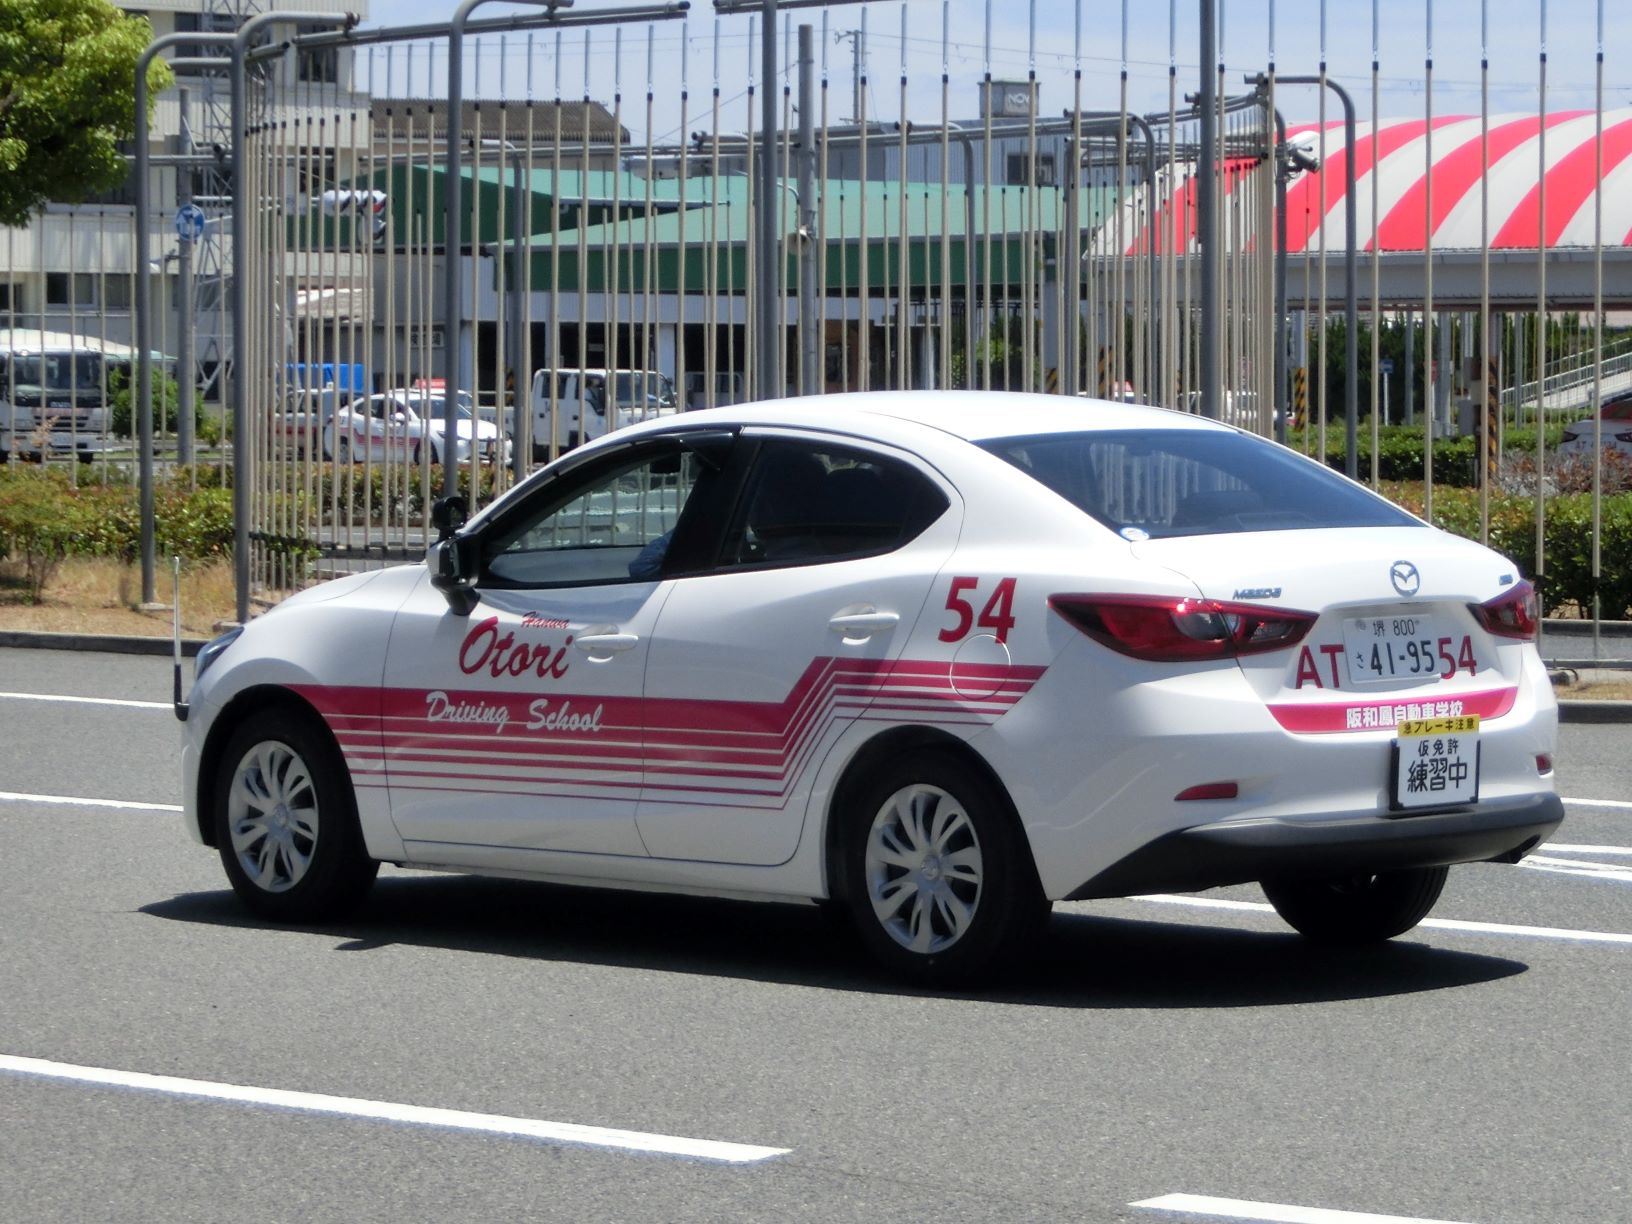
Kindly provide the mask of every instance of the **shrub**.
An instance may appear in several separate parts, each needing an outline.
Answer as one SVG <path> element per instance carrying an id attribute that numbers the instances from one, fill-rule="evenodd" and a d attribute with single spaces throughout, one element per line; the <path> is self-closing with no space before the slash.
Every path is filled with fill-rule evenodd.
<path id="1" fill-rule="evenodd" d="M 1422 426 L 1393 425 L 1380 428 L 1377 448 L 1379 481 L 1420 481 L 1424 479 L 1424 431 Z M 1482 443 L 1474 435 L 1435 440 L 1433 472 L 1436 485 L 1472 487 L 1476 484 L 1477 462 Z M 1346 471 L 1346 441 L 1342 418 L 1328 421 L 1324 463 L 1338 472 Z M 1504 467 L 1524 454 L 1534 455 L 1536 432 L 1532 429 L 1508 429 L 1503 433 Z M 1360 422 L 1356 452 L 1358 473 L 1362 481 L 1370 477 L 1373 448 L 1369 420 Z M 1288 446 L 1312 454 L 1316 433 L 1308 431 L 1294 431 L 1288 438 Z M 1553 449 L 1562 438 L 1562 425 L 1548 429 L 1547 445 Z"/>
<path id="2" fill-rule="evenodd" d="M 136 435 L 134 373 L 115 368 L 108 376 L 108 395 L 110 407 L 109 431 L 116 437 L 132 438 Z M 179 387 L 175 378 L 155 370 L 153 381 L 154 429 L 175 435 L 179 422 Z M 195 438 L 201 441 L 219 442 L 220 426 L 202 412 L 202 396 L 195 396 L 194 404 Z"/>
<path id="3" fill-rule="evenodd" d="M 31 600 L 37 601 L 61 561 L 68 556 L 106 556 L 133 563 L 140 555 L 140 512 L 138 491 L 131 483 L 99 484 L 85 483 L 73 488 L 57 470 L 20 466 L 0 471 L 0 553 L 22 561 Z M 156 546 L 161 553 L 191 561 L 231 556 L 234 524 L 230 491 L 218 488 L 190 489 L 185 481 L 170 479 L 155 488 Z"/>
<path id="4" fill-rule="evenodd" d="M 88 518 L 76 493 L 57 472 L 46 470 L 22 469 L 0 481 L 0 541 L 4 542 L 6 553 L 22 562 L 29 600 L 36 603 L 63 559 L 79 550 Z"/>
<path id="5" fill-rule="evenodd" d="M 1599 577 L 1595 586 L 1592 574 L 1592 511 L 1590 494 L 1571 494 L 1547 499 L 1543 526 L 1546 568 L 1537 579 L 1535 498 L 1493 494 L 1489 500 L 1489 546 L 1511 559 L 1523 574 L 1536 580 L 1546 612 L 1571 609 L 1590 614 L 1597 595 L 1602 616 L 1621 619 L 1632 613 L 1632 492 L 1602 497 Z M 1480 537 L 1479 491 L 1447 487 L 1434 490 L 1434 525 L 1472 540 Z M 1380 491 L 1413 514 L 1422 515 L 1424 496 L 1420 485 L 1393 485 Z"/>

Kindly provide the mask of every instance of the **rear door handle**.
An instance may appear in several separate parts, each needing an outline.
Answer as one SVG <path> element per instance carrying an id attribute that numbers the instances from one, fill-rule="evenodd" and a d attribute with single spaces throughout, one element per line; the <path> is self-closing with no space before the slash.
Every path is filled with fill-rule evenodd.
<path id="1" fill-rule="evenodd" d="M 841 613 L 830 618 L 829 625 L 831 629 L 841 633 L 845 641 L 863 641 L 874 634 L 891 629 L 899 623 L 899 613 L 871 610 L 852 613 Z"/>

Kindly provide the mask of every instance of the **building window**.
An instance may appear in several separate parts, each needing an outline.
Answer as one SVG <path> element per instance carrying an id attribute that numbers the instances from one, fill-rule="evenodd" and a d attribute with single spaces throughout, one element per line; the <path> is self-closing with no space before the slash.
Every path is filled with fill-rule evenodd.
<path id="1" fill-rule="evenodd" d="M 1054 186 L 1056 182 L 1055 154 L 1039 152 L 1036 157 L 1034 187 Z M 1025 185 L 1028 155 L 1024 153 L 1012 153 L 1007 156 L 1006 183 L 1010 185 Z"/>
<path id="2" fill-rule="evenodd" d="M 96 302 L 95 275 L 87 273 L 67 273 L 53 272 L 46 275 L 46 303 L 48 307 L 61 307 L 94 308 Z"/>
<path id="3" fill-rule="evenodd" d="M 109 310 L 124 311 L 131 309 L 131 280 L 125 273 L 114 273 L 103 276 L 103 298 L 105 307 Z"/>
<path id="4" fill-rule="evenodd" d="M 339 53 L 336 47 L 309 49 L 302 47 L 297 49 L 296 73 L 299 82 L 319 84 L 337 84 L 339 79 Z M 327 31 L 330 27 L 319 25 L 301 25 L 298 29 L 298 34 L 309 34 Z"/>
<path id="5" fill-rule="evenodd" d="M 25 308 L 25 288 L 21 283 L 0 281 L 0 311 L 5 313 L 22 312 Z"/>

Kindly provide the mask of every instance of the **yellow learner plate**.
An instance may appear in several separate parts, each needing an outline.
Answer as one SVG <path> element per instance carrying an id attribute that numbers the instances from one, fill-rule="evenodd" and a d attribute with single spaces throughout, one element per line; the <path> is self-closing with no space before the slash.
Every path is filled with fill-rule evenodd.
<path id="1" fill-rule="evenodd" d="M 1478 732 L 1480 720 L 1479 715 L 1463 715 L 1400 721 L 1395 727 L 1397 735 L 1403 738 L 1451 734 L 1461 734 Z"/>

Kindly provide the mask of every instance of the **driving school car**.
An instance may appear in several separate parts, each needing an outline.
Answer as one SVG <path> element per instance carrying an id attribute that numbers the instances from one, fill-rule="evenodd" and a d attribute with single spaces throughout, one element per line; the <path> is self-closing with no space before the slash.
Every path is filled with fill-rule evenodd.
<path id="1" fill-rule="evenodd" d="M 185 728 L 185 820 L 191 836 L 215 847 L 240 898 L 268 919 L 307 921 L 357 902 L 382 862 L 579 883 L 822 902 L 845 914 L 884 963 L 925 980 L 967 981 L 1026 947 L 1053 902 L 1260 882 L 1279 913 L 1308 937 L 1343 944 L 1406 932 L 1431 909 L 1451 864 L 1519 860 L 1561 821 L 1552 775 L 1557 706 L 1535 647 L 1536 593 L 1505 557 L 1426 525 L 1361 487 L 1270 441 L 1186 414 L 1117 403 L 981 392 L 855 394 L 716 409 L 636 425 L 571 453 L 465 522 L 448 502 L 425 563 L 343 578 L 300 594 L 201 652 Z"/>

